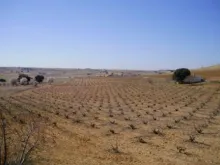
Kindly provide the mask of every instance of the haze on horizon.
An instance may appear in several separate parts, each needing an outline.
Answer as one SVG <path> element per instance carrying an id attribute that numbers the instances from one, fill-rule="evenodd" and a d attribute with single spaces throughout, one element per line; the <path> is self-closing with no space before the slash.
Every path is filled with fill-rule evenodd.
<path id="1" fill-rule="evenodd" d="M 91 68 L 124 69 L 151 70 L 160 69 L 174 69 L 180 67 L 185 67 L 194 68 L 212 65 L 220 63 L 220 1 L 216 0 L 186 0 L 182 1 L 172 0 L 105 0 L 107 1 L 99 0 L 46 0 L 48 1 L 38 0 L 33 1 L 25 0 L 20 1 L 14 0 L 2 0 L 0 3 L 0 66 L 13 66 L 57 68 Z"/>

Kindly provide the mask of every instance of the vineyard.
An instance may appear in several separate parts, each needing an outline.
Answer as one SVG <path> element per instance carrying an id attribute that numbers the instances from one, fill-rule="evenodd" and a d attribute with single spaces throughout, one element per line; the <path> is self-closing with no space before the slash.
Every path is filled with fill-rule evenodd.
<path id="1" fill-rule="evenodd" d="M 161 80 L 156 80 L 150 81 L 143 78 L 75 78 L 68 82 L 62 84 L 46 85 L 34 88 L 5 97 L 0 97 L 0 108 L 8 122 L 11 126 L 18 127 L 26 124 L 30 115 L 46 124 L 45 125 L 46 133 L 38 150 L 34 153 L 33 158 L 38 164 L 59 164 L 96 165 L 101 164 L 108 165 L 119 164 L 123 165 L 168 164 L 191 164 L 203 165 L 210 164 L 216 165 L 220 163 L 220 84 L 190 85 L 179 85 Z"/>

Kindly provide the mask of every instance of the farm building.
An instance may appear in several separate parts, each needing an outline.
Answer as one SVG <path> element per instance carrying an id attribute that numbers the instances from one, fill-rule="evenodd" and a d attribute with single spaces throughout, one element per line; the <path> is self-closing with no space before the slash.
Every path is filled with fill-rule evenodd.
<path id="1" fill-rule="evenodd" d="M 185 83 L 195 83 L 204 82 L 204 79 L 202 77 L 198 76 L 188 76 L 182 81 Z"/>

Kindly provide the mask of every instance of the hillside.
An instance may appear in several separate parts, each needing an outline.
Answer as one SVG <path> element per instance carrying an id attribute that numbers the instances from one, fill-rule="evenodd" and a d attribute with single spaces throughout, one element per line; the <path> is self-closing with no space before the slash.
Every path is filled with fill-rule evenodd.
<path id="1" fill-rule="evenodd" d="M 205 67 L 193 70 L 192 69 L 192 73 L 196 74 L 194 75 L 199 75 L 207 79 L 212 80 L 220 80 L 220 64 L 216 65 L 210 66 L 209 67 Z"/>
<path id="2" fill-rule="evenodd" d="M 218 65 L 207 66 L 209 67 L 204 67 L 196 69 L 197 70 L 213 70 L 220 69 L 220 64 L 216 64 Z"/>

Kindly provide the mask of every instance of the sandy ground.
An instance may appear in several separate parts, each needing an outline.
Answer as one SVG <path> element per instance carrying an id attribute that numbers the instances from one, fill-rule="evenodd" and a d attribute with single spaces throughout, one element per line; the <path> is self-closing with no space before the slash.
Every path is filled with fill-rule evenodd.
<path id="1" fill-rule="evenodd" d="M 47 132 L 49 132 L 37 151 L 32 157 L 35 163 L 41 165 L 100 165 L 114 165 L 118 164 L 125 165 L 143 165 L 147 164 L 170 165 L 195 165 L 215 165 L 220 164 L 220 102 L 220 88 L 219 84 L 192 85 L 177 85 L 161 79 L 153 79 L 153 83 L 149 83 L 147 79 L 141 78 L 75 78 L 65 82 L 52 85 L 42 85 L 41 87 L 29 89 L 18 93 L 10 93 L 10 97 L 5 97 L 0 100 L 0 106 L 6 108 L 8 113 L 6 118 L 10 118 L 12 123 L 17 121 L 13 121 L 13 116 L 27 112 L 35 114 L 47 122 Z M 195 139 L 190 141 L 190 137 L 195 137 Z"/>

